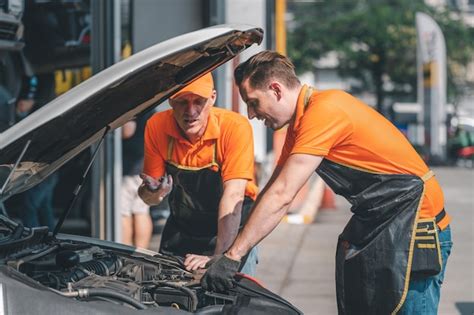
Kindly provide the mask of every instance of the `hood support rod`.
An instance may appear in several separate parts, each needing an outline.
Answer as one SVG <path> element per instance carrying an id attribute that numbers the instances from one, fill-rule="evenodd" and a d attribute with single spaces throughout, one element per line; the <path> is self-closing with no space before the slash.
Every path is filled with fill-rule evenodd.
<path id="1" fill-rule="evenodd" d="M 54 229 L 53 233 L 53 237 L 57 235 L 65 219 L 75 204 L 77 200 L 79 194 L 82 189 L 83 185 L 92 165 L 94 162 L 101 146 L 107 134 L 110 129 L 110 126 L 106 126 L 104 133 L 94 151 L 90 161 L 85 170 L 79 183 L 74 190 L 72 198 L 66 211 L 63 212 Z"/>
<path id="2" fill-rule="evenodd" d="M 31 140 L 28 140 L 25 145 L 21 153 L 14 165 L 0 190 L 0 196 L 2 196 L 4 191 L 4 190 L 8 184 L 14 172 L 18 166 L 23 157 L 31 142 Z"/>

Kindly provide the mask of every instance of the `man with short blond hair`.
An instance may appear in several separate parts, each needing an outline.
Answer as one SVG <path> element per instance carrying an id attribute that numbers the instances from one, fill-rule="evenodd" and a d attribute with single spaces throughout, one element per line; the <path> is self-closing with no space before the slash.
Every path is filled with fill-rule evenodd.
<path id="1" fill-rule="evenodd" d="M 275 52 L 263 51 L 238 66 L 234 73 L 241 95 L 247 105 L 249 118 L 264 120 L 266 126 L 276 130 L 288 124 L 287 135 L 280 159 L 270 180 L 261 193 L 246 224 L 226 254 L 215 258 L 201 281 L 204 289 L 230 288 L 240 258 L 265 237 L 277 226 L 297 193 L 315 170 L 335 192 L 351 202 L 353 215 L 339 238 L 336 256 L 336 283 L 339 314 L 436 314 L 444 272 L 452 244 L 449 225 L 450 217 L 444 210 L 443 192 L 436 178 L 400 131 L 376 111 L 347 93 L 337 90 L 319 91 L 300 83 L 288 58 Z"/>

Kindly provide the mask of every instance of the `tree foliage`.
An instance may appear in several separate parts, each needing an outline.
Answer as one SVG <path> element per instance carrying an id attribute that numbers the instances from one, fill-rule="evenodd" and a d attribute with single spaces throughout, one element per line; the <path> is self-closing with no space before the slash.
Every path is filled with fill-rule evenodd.
<path id="1" fill-rule="evenodd" d="M 474 30 L 463 24 L 453 11 L 440 11 L 428 6 L 421 0 L 330 0 L 326 1 L 289 1 L 289 9 L 294 17 L 288 35 L 288 50 L 290 58 L 294 61 L 298 72 L 315 71 L 315 62 L 330 52 L 336 52 L 339 60 L 338 71 L 342 77 L 350 77 L 358 79 L 361 84 L 360 88 L 375 93 L 377 100 L 377 109 L 381 110 L 387 94 L 398 95 L 408 95 L 413 101 L 416 97 L 416 39 L 415 16 L 416 12 L 425 12 L 437 21 L 444 33 L 447 45 L 448 63 L 448 96 L 451 101 L 461 92 L 455 88 L 462 82 L 454 80 L 456 74 L 474 57 Z"/>

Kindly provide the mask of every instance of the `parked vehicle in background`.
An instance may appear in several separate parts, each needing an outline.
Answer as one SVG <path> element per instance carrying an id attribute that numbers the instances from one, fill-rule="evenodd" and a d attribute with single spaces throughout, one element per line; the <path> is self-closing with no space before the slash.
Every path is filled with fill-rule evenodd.
<path id="1" fill-rule="evenodd" d="M 0 50 L 12 50 L 16 51 L 20 50 L 23 46 L 22 38 L 23 36 L 23 25 L 21 21 L 24 9 L 24 0 L 0 0 Z"/>
<path id="2" fill-rule="evenodd" d="M 448 143 L 447 148 L 450 161 L 460 166 L 474 168 L 474 118 L 465 116 L 456 116 L 451 119 L 451 129 L 453 129 L 453 134 L 448 139 Z"/>
<path id="3" fill-rule="evenodd" d="M 91 53 L 90 49 L 91 21 L 90 5 L 88 0 L 26 0 L 23 21 L 25 30 L 24 33 L 24 39 L 26 44 L 24 52 L 26 57 L 31 65 L 35 74 L 50 73 L 62 69 L 83 67 L 89 65 Z"/>
<path id="4" fill-rule="evenodd" d="M 0 0 L 0 115 L 2 119 L 2 124 L 7 123 L 11 125 L 16 122 L 11 118 L 12 110 L 26 76 L 45 74 L 51 74 L 57 70 L 86 66 L 90 64 L 90 18 L 89 0 Z M 6 114 L 9 118 L 5 120 Z"/>
<path id="5" fill-rule="evenodd" d="M 14 109 L 16 98 L 20 90 L 21 86 L 22 66 L 20 60 L 20 55 L 21 51 L 24 46 L 23 37 L 23 26 L 22 19 L 24 8 L 24 4 L 23 0 L 0 0 L 0 131 L 10 126 L 14 123 Z"/>

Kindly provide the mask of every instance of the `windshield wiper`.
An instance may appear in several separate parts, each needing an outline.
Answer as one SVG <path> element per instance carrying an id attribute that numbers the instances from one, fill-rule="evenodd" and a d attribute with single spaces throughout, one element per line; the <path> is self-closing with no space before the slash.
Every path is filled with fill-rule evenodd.
<path id="1" fill-rule="evenodd" d="M 0 196 L 3 196 L 3 193 L 11 178 L 14 172 L 18 166 L 27 150 L 31 142 L 31 140 L 28 140 L 23 148 L 21 153 L 14 165 L 12 169 L 10 170 L 9 174 L 5 180 L 0 190 Z"/>
<path id="2" fill-rule="evenodd" d="M 85 170 L 79 183 L 74 190 L 72 198 L 66 211 L 63 212 L 56 225 L 53 232 L 53 237 L 57 235 L 65 219 L 75 204 L 79 194 L 82 188 L 86 178 L 93 163 L 106 136 L 108 131 L 111 129 L 108 125 L 105 130 L 103 135 L 94 151 L 90 161 Z"/>

